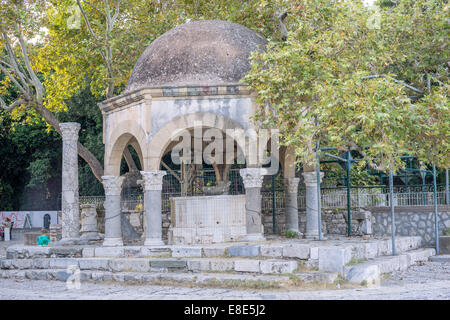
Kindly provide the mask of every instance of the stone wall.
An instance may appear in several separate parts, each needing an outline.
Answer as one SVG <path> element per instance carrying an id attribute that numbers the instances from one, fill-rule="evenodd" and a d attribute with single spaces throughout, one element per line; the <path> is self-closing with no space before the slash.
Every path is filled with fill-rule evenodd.
<path id="1" fill-rule="evenodd" d="M 347 210 L 322 210 L 322 230 L 323 234 L 347 235 Z M 352 211 L 352 235 L 361 235 L 366 234 L 365 229 L 364 220 L 359 218 L 366 213 L 370 216 L 370 212 L 362 210 Z M 286 230 L 286 218 L 284 213 L 284 209 L 278 209 L 276 218 L 277 234 L 283 234 Z M 264 211 L 263 221 L 265 234 L 273 234 L 273 216 L 271 211 Z M 306 212 L 303 210 L 299 210 L 299 232 L 306 233 Z M 373 223 L 373 217 L 371 221 Z"/>
<path id="2" fill-rule="evenodd" d="M 411 206 L 405 207 L 400 206 L 395 207 L 396 229 L 397 236 L 418 236 L 422 237 L 422 243 L 428 245 L 433 245 L 435 240 L 435 233 L 434 210 L 433 206 Z M 391 236 L 391 215 L 389 207 L 374 207 L 372 208 L 352 210 L 351 219 L 352 235 L 359 235 L 372 234 L 378 236 Z M 322 228 L 323 234 L 338 235 L 347 235 L 347 213 L 346 209 L 324 209 L 322 212 Z M 450 206 L 438 206 L 439 218 L 439 230 L 441 236 L 445 229 L 450 227 Z M 273 219 L 272 212 L 268 210 L 263 212 L 263 221 L 265 234 L 273 234 L 272 223 Z M 277 234 L 283 234 L 286 229 L 284 210 L 278 208 L 276 218 L 277 230 Z M 299 228 L 300 232 L 304 233 L 306 229 L 306 214 L 304 210 L 299 210 Z"/>
<path id="3" fill-rule="evenodd" d="M 435 239 L 435 231 L 434 210 L 433 206 L 420 206 L 400 207 L 395 207 L 396 235 L 403 236 L 418 236 L 422 237 L 422 243 L 426 245 L 434 245 Z M 371 208 L 372 215 L 375 220 L 374 227 L 374 234 L 381 236 L 391 236 L 391 216 L 389 207 L 380 207 L 378 208 Z M 442 235 L 445 229 L 450 227 L 450 206 L 438 206 L 439 235 Z"/>

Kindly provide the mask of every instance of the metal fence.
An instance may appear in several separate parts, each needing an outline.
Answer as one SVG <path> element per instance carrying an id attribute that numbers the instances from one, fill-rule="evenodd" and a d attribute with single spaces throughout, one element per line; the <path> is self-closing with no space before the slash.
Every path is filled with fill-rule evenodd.
<path id="1" fill-rule="evenodd" d="M 394 186 L 394 206 L 421 206 L 432 205 L 434 197 L 432 185 L 412 185 L 408 186 Z M 366 186 L 362 187 L 351 187 L 351 208 L 374 207 L 390 206 L 389 195 L 389 188 L 385 186 Z M 285 205 L 285 194 L 282 175 L 278 173 L 275 177 L 268 176 L 264 178 L 263 186 L 261 190 L 263 211 L 270 211 L 283 209 Z M 322 187 L 321 193 L 322 209 L 342 209 L 347 208 L 347 189 L 343 187 Z M 205 195 L 204 188 L 215 184 L 215 175 L 213 170 L 202 170 L 197 173 L 185 190 L 185 196 L 200 196 Z M 170 212 L 170 198 L 182 196 L 180 181 L 168 171 L 163 179 L 162 202 L 162 212 Z M 123 211 L 136 210 L 143 210 L 143 194 L 141 188 L 123 190 L 121 205 Z M 238 169 L 232 169 L 229 173 L 230 188 L 228 193 L 232 195 L 245 193 L 243 182 Z M 104 197 L 92 196 L 80 197 L 80 204 L 93 203 L 99 207 L 103 205 Z M 298 206 L 301 210 L 306 208 L 306 199 L 304 186 L 300 182 L 298 193 Z M 439 205 L 446 205 L 445 185 L 437 185 L 437 200 Z"/>

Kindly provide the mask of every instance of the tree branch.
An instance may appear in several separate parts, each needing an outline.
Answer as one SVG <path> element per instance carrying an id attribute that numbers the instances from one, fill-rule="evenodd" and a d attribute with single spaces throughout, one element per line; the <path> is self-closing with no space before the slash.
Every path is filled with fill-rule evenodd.
<path id="1" fill-rule="evenodd" d="M 414 91 L 419 93 L 423 93 L 423 91 L 405 83 L 405 82 L 399 80 L 387 75 L 372 75 L 361 78 L 363 79 L 363 80 L 379 78 L 389 78 L 393 80 L 395 82 L 401 84 L 406 87 Z"/>
<path id="2" fill-rule="evenodd" d="M 4 100 L 0 97 L 0 105 L 4 111 L 11 112 L 13 109 L 22 104 L 24 104 L 27 102 L 23 99 L 15 100 L 17 101 L 13 102 L 10 106 L 7 106 Z"/>
<path id="3" fill-rule="evenodd" d="M 36 75 L 31 66 L 26 47 L 25 41 L 24 41 L 20 27 L 17 24 L 18 33 L 18 37 L 22 52 L 23 57 L 27 71 L 31 78 L 33 84 L 36 90 L 36 100 L 38 104 L 42 104 L 43 100 L 44 91 L 44 87 Z"/>

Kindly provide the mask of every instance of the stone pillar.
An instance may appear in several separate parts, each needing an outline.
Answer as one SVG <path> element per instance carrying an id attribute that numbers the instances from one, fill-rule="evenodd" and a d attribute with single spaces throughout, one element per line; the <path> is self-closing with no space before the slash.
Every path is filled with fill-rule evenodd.
<path id="1" fill-rule="evenodd" d="M 80 129 L 80 123 L 67 122 L 69 123 L 60 123 L 59 127 L 61 131 L 63 143 L 62 172 L 62 241 L 74 240 L 79 238 L 80 223 L 79 218 L 79 202 L 78 179 L 78 149 L 77 145 L 78 139 L 78 133 Z"/>
<path id="2" fill-rule="evenodd" d="M 105 238 L 102 246 L 123 246 L 121 223 L 121 198 L 122 184 L 125 177 L 117 176 L 102 176 L 102 181 L 105 191 L 105 201 L 104 205 L 105 209 Z"/>
<path id="3" fill-rule="evenodd" d="M 80 206 L 81 210 L 81 229 L 80 231 L 81 235 L 81 239 L 97 240 L 100 239 L 98 232 L 97 216 L 96 205 L 94 204 L 85 204 Z"/>
<path id="4" fill-rule="evenodd" d="M 287 229 L 296 232 L 300 235 L 302 235 L 299 230 L 298 209 L 298 203 L 297 199 L 298 193 L 298 186 L 300 179 L 295 177 L 293 178 L 285 178 L 286 198 L 286 204 L 285 208 L 286 220 L 286 225 Z"/>
<path id="5" fill-rule="evenodd" d="M 318 208 L 317 187 L 318 189 L 317 180 L 317 172 L 304 172 L 303 175 L 306 188 L 306 230 L 305 237 L 311 239 L 315 238 L 319 236 L 318 223 Z M 322 179 L 324 173 L 322 171 L 320 174 L 320 179 Z"/>
<path id="6" fill-rule="evenodd" d="M 161 195 L 163 183 L 163 177 L 167 173 L 164 171 L 154 170 L 156 171 L 141 171 L 144 184 L 144 197 L 145 223 L 146 227 L 145 234 L 145 240 L 144 245 L 147 246 L 164 245 L 162 238 L 162 204 Z"/>
<path id="7" fill-rule="evenodd" d="M 240 175 L 242 176 L 245 189 L 246 201 L 245 199 L 246 215 L 246 228 L 247 234 L 243 240 L 247 241 L 264 240 L 264 229 L 262 224 L 261 209 L 261 195 L 260 191 L 263 181 L 263 177 L 261 168 L 248 168 L 240 170 Z"/>

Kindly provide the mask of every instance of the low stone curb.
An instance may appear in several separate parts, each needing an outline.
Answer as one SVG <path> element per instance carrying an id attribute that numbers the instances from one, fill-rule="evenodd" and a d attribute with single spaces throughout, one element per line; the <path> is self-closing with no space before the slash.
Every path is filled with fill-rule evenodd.
<path id="1" fill-rule="evenodd" d="M 429 257 L 435 255 L 435 249 L 429 248 L 419 249 L 394 256 L 384 256 L 376 258 L 375 259 L 351 266 L 345 266 L 343 270 L 344 279 L 350 282 L 355 283 L 365 284 L 369 286 L 376 286 L 380 284 L 382 274 L 397 271 L 404 271 L 409 267 L 418 263 L 427 261 Z"/>
<path id="2" fill-rule="evenodd" d="M 298 267 L 297 261 L 271 259 L 263 260 L 221 258 L 202 258 L 194 259 L 172 258 L 37 258 L 35 259 L 0 259 L 0 269 L 14 269 L 18 270 L 37 269 L 66 269 L 70 267 L 74 267 L 84 270 L 92 270 L 118 272 L 149 272 L 165 270 L 176 271 L 206 272 L 210 271 L 217 272 L 234 271 L 248 273 L 273 274 L 286 274 L 293 273 Z"/>
<path id="3" fill-rule="evenodd" d="M 439 255 L 437 256 L 432 256 L 428 259 L 432 262 L 435 262 L 450 263 L 450 255 Z"/>
<path id="4" fill-rule="evenodd" d="M 0 278 L 22 280 L 26 279 L 33 280 L 44 280 L 67 281 L 71 276 L 71 280 L 78 278 L 81 282 L 85 281 L 102 282 L 109 281 L 131 283 L 157 283 L 161 281 L 166 281 L 182 283 L 195 283 L 197 284 L 211 282 L 229 282 L 233 281 L 260 282 L 275 282 L 288 281 L 293 277 L 306 283 L 333 283 L 338 278 L 338 274 L 324 273 L 296 273 L 291 276 L 281 275 L 252 275 L 209 273 L 193 274 L 186 273 L 134 272 L 121 272 L 117 273 L 105 271 L 98 271 L 84 270 L 80 271 L 78 275 L 63 269 L 33 269 L 29 270 L 0 270 Z"/>

